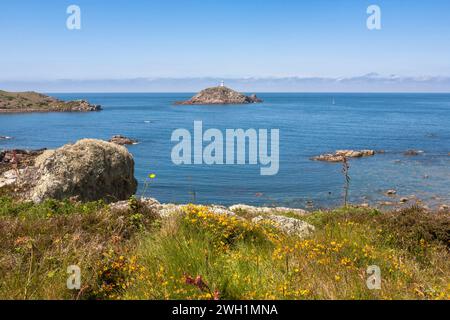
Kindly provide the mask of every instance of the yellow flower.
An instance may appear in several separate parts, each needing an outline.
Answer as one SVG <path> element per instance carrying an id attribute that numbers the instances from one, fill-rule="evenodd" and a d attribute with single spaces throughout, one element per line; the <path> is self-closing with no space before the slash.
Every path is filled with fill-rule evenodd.
<path id="1" fill-rule="evenodd" d="M 147 176 L 151 179 L 155 179 L 156 178 L 156 174 L 152 173 Z"/>

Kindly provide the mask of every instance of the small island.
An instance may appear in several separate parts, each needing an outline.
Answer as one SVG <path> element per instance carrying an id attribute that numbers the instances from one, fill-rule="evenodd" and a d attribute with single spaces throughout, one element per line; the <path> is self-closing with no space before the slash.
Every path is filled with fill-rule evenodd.
<path id="1" fill-rule="evenodd" d="M 254 94 L 250 96 L 247 96 L 224 86 L 223 81 L 220 86 L 208 88 L 203 90 L 189 100 L 176 102 L 177 105 L 208 105 L 231 104 L 244 104 L 259 103 L 264 102 Z"/>
<path id="2" fill-rule="evenodd" d="M 0 90 L 0 113 L 17 113 L 40 112 L 81 112 L 100 111 L 102 106 L 96 105 L 91 105 L 88 101 L 84 100 L 69 101 L 67 102 L 42 94 L 35 92 L 9 92 Z"/>

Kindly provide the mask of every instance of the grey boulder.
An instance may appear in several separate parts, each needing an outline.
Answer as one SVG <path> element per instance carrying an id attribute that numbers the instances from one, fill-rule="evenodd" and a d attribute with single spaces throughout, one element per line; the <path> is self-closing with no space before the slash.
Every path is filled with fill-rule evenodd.
<path id="1" fill-rule="evenodd" d="M 134 161 L 132 156 L 125 147 L 104 141 L 91 139 L 84 139 L 73 144 L 69 144 L 55 150 L 48 150 L 36 158 L 34 166 L 27 168 L 20 180 L 22 184 L 26 183 L 27 190 L 25 198 L 30 199 L 34 202 L 41 202 L 47 198 L 51 198 L 60 200 L 70 198 L 81 201 L 93 201 L 102 199 L 107 202 L 113 202 L 127 199 L 136 192 L 137 182 L 134 176 Z"/>

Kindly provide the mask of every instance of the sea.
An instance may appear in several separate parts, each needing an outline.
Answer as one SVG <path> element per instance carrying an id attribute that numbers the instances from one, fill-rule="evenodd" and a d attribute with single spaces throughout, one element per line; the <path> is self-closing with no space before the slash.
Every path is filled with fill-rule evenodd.
<path id="1" fill-rule="evenodd" d="M 63 100 L 87 99 L 90 103 L 102 105 L 104 111 L 84 113 L 36 113 L 0 115 L 0 136 L 11 137 L 0 141 L 0 149 L 25 149 L 56 148 L 83 138 L 108 139 L 118 134 L 137 139 L 140 143 L 127 147 L 135 159 L 135 175 L 140 184 L 136 195 L 157 198 L 160 202 L 217 204 L 228 205 L 242 203 L 253 205 L 281 206 L 300 208 L 328 208 L 343 205 L 346 182 L 341 163 L 312 162 L 311 157 L 341 149 L 371 149 L 383 152 L 371 157 L 350 160 L 348 173 L 350 180 L 348 191 L 349 202 L 356 204 L 364 203 L 379 205 L 384 202 L 397 202 L 402 197 L 419 200 L 430 207 L 450 202 L 450 94 L 274 93 L 261 93 L 257 95 L 264 100 L 262 104 L 198 106 L 175 105 L 174 101 L 188 100 L 194 93 L 48 93 Z M 173 131 L 182 128 L 193 133 L 194 121 L 202 121 L 204 131 L 213 128 L 225 133 L 225 129 L 279 129 L 279 171 L 275 176 L 261 176 L 260 165 L 175 165 L 170 155 L 176 142 L 170 141 Z M 404 152 L 411 149 L 422 151 L 418 156 L 405 156 Z M 395 189 L 398 195 L 394 198 L 385 195 L 388 189 Z M 149 174 L 156 174 L 154 179 L 148 178 Z"/>

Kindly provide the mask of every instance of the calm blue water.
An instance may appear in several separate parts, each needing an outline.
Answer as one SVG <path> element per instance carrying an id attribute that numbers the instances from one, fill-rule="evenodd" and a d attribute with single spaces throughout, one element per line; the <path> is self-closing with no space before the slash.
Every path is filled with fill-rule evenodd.
<path id="1" fill-rule="evenodd" d="M 136 175 L 140 183 L 139 195 L 147 173 L 157 173 L 147 193 L 163 202 L 183 202 L 194 201 L 204 203 L 223 203 L 275 204 L 302 208 L 312 200 L 316 207 L 340 205 L 342 199 L 343 178 L 340 165 L 310 161 L 309 157 L 339 149 L 381 149 L 387 152 L 374 157 L 350 161 L 351 200 L 355 202 L 373 202 L 386 199 L 382 193 L 387 189 L 396 189 L 401 196 L 415 195 L 429 203 L 450 202 L 450 94 L 259 94 L 266 101 L 262 104 L 239 106 L 174 106 L 172 101 L 188 99 L 192 94 L 55 94 L 58 98 L 69 100 L 82 98 L 103 106 L 104 111 L 97 113 L 56 113 L 0 115 L 0 136 L 14 136 L 14 140 L 0 141 L 0 148 L 54 148 L 85 137 L 107 139 L 116 133 L 139 139 L 140 144 L 128 147 L 136 161 Z M 192 133 L 194 120 L 202 120 L 204 128 L 231 128 L 280 128 L 280 170 L 277 176 L 260 176 L 259 166 L 174 166 L 169 155 L 174 144 L 170 140 L 172 131 L 178 128 L 188 128 Z M 417 157 L 404 157 L 403 150 L 418 149 L 425 151 L 424 155 Z"/>

